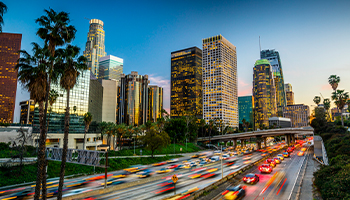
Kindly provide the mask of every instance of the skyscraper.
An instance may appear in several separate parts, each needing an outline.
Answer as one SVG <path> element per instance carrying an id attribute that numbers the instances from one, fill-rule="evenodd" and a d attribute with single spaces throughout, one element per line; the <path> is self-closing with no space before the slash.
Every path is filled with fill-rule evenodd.
<path id="1" fill-rule="evenodd" d="M 280 117 L 284 116 L 283 115 L 283 107 L 287 105 L 286 97 L 285 93 L 284 80 L 281 62 L 280 56 L 278 51 L 274 50 L 268 50 L 262 50 L 260 53 L 260 58 L 262 59 L 266 59 L 269 61 L 272 68 L 272 72 L 274 76 L 276 90 L 276 94 L 277 114 Z"/>
<path id="2" fill-rule="evenodd" d="M 101 83 L 102 83 L 102 79 L 106 80 L 113 79 L 120 81 L 120 77 L 123 72 L 123 59 L 110 55 L 109 55 L 99 59 L 99 74 L 98 78 Z"/>
<path id="3" fill-rule="evenodd" d="M 185 115 L 189 113 L 195 114 L 198 118 L 202 118 L 203 113 L 202 94 L 202 50 L 196 47 L 189 48 L 177 51 L 171 52 L 171 104 L 170 117 L 177 117 Z"/>
<path id="4" fill-rule="evenodd" d="M 15 67 L 20 56 L 18 52 L 21 48 L 21 42 L 22 34 L 0 33 L 0 122 L 4 122 L 11 123 L 13 122 L 13 118 L 15 106 L 16 97 L 17 81 L 17 75 L 18 73 Z"/>
<path id="5" fill-rule="evenodd" d="M 150 85 L 148 88 L 148 120 L 153 121 L 151 122 L 156 122 L 158 118 L 160 118 L 162 115 L 163 103 L 163 89 L 164 88 L 153 85 Z"/>
<path id="6" fill-rule="evenodd" d="M 105 47 L 105 32 L 103 29 L 104 24 L 101 20 L 95 19 L 91 19 L 89 23 L 90 23 L 89 31 L 87 36 L 87 40 L 85 49 L 84 54 L 88 61 L 87 62 L 88 68 L 92 71 L 94 75 L 98 78 L 99 68 L 99 58 L 106 56 Z"/>
<path id="7" fill-rule="evenodd" d="M 253 107 L 254 103 L 253 96 L 242 96 L 238 97 L 239 115 L 239 123 L 242 123 L 243 118 L 244 119 L 251 124 L 253 123 Z"/>
<path id="8" fill-rule="evenodd" d="M 147 118 L 148 110 L 147 112 L 148 104 L 148 85 L 149 81 L 148 78 L 148 74 L 143 76 L 132 70 L 131 74 L 127 75 L 121 74 L 121 80 L 120 85 L 118 93 L 118 116 L 117 121 L 120 125 L 120 123 L 124 123 L 128 125 L 132 125 L 136 126 L 144 124 L 147 122 Z"/>
<path id="9" fill-rule="evenodd" d="M 203 39 L 203 87 L 203 116 L 206 121 L 213 120 L 217 118 L 223 120 L 223 123 L 233 127 L 238 127 L 238 107 L 237 84 L 237 64 L 236 47 L 233 45 L 221 35 L 217 35 L 209 38 Z"/>
<path id="10" fill-rule="evenodd" d="M 24 101 L 20 102 L 21 111 L 20 120 L 20 124 L 32 124 L 33 120 L 34 112 L 35 105 L 34 100 L 26 100 L 28 101 Z"/>
<path id="11" fill-rule="evenodd" d="M 290 83 L 286 83 L 288 84 L 285 84 L 285 89 L 286 95 L 287 105 L 294 105 L 294 92 L 292 90 L 292 85 Z"/>
<path id="12" fill-rule="evenodd" d="M 292 127 L 294 127 L 296 128 L 309 126 L 310 122 L 310 111 L 309 106 L 302 104 L 297 104 L 295 105 L 289 105 L 283 108 L 283 117 L 288 118 L 292 119 L 291 120 Z"/>
<path id="13" fill-rule="evenodd" d="M 260 128 L 261 130 L 264 126 L 269 128 L 269 118 L 276 116 L 277 109 L 276 102 L 276 91 L 275 87 L 274 78 L 271 66 L 267 59 L 256 60 L 253 72 L 254 72 L 253 79 L 253 87 L 254 109 L 254 114 L 253 112 L 255 123 L 255 128 Z"/>
<path id="14" fill-rule="evenodd" d="M 102 79 L 102 85 L 104 89 L 103 97 L 102 116 L 102 121 L 116 123 L 117 119 L 117 109 L 118 101 L 117 96 L 118 98 L 118 85 L 119 81 L 113 79 L 109 80 Z"/>

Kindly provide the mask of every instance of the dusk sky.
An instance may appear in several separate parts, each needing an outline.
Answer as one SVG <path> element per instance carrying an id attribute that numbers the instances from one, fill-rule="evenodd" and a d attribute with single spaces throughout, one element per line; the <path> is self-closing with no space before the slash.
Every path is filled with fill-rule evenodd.
<path id="1" fill-rule="evenodd" d="M 164 87 L 164 108 L 169 111 L 170 105 L 170 52 L 193 46 L 202 47 L 202 39 L 220 34 L 237 47 L 238 75 L 238 96 L 251 95 L 254 62 L 259 58 L 259 35 L 261 39 L 261 49 L 276 49 L 280 52 L 285 83 L 292 83 L 296 103 L 301 103 L 312 105 L 314 96 L 322 94 L 325 98 L 330 97 L 332 91 L 327 81 L 331 74 L 339 75 L 341 79 L 339 88 L 350 92 L 350 1 L 323 1 L 319 0 L 283 1 L 204 1 L 97 1 L 63 0 L 59 1 L 39 0 L 26 1 L 12 0 L 2 0 L 8 7 L 8 11 L 4 16 L 3 32 L 22 33 L 22 49 L 31 51 L 31 42 L 42 43 L 35 33 L 39 27 L 34 20 L 44 14 L 43 10 L 51 8 L 58 12 L 63 11 L 70 13 L 71 23 L 77 30 L 76 38 L 72 43 L 81 47 L 81 54 L 84 50 L 89 26 L 89 19 L 99 19 L 104 22 L 105 38 L 105 44 L 107 55 L 113 55 L 124 59 L 124 74 L 134 71 L 149 75 L 151 83 Z M 14 121 L 19 122 L 19 102 L 29 98 L 29 94 L 18 86 L 15 116 Z"/>

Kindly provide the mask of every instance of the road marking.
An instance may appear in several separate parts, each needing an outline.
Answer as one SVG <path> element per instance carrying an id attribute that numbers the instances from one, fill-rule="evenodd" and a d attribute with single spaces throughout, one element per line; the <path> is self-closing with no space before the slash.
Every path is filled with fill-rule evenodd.
<path id="1" fill-rule="evenodd" d="M 280 191 L 285 183 L 287 179 L 288 178 L 286 178 L 278 191 L 276 195 L 278 195 Z"/>

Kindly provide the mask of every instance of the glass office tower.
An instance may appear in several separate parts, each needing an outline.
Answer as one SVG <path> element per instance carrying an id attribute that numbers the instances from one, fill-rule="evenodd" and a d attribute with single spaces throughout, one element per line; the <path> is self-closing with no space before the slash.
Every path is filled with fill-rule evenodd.
<path id="1" fill-rule="evenodd" d="M 148 88 L 148 120 L 153 121 L 151 122 L 156 122 L 158 118 L 162 117 L 163 103 L 163 88 L 158 86 L 150 85 Z"/>
<path id="2" fill-rule="evenodd" d="M 34 100 L 26 100 L 28 101 L 24 101 L 20 102 L 21 111 L 20 120 L 20 124 L 32 124 L 33 120 L 35 105 Z"/>
<path id="3" fill-rule="evenodd" d="M 254 103 L 253 96 L 240 96 L 242 97 L 238 97 L 239 115 L 239 123 L 242 124 L 242 120 L 244 119 L 251 124 L 253 123 L 253 105 Z"/>
<path id="4" fill-rule="evenodd" d="M 287 101 L 286 98 L 284 80 L 283 73 L 280 56 L 278 51 L 274 50 L 268 50 L 262 50 L 260 53 L 260 59 L 267 59 L 270 63 L 274 77 L 276 90 L 276 97 L 277 111 L 278 111 L 277 115 L 280 117 L 284 116 L 283 115 L 283 107 L 287 105 Z"/>
<path id="5" fill-rule="evenodd" d="M 291 123 L 293 128 L 305 127 L 309 126 L 310 122 L 310 110 L 308 105 L 301 104 L 297 104 L 295 105 L 289 105 L 283 108 L 283 117 L 292 119 L 291 120 Z"/>
<path id="6" fill-rule="evenodd" d="M 21 44 L 22 34 L 0 33 L 0 122 L 12 123 L 13 121 L 16 97 L 17 81 L 17 75 L 18 73 L 15 67 L 20 56 L 18 52 L 21 48 Z"/>
<path id="7" fill-rule="evenodd" d="M 203 110 L 203 116 L 206 121 L 217 119 L 223 120 L 223 123 L 233 127 L 238 127 L 239 123 L 238 110 L 237 81 L 237 62 L 236 47 L 233 45 L 221 35 L 218 35 L 213 37 L 207 38 L 202 40 L 203 44 Z"/>
<path id="8" fill-rule="evenodd" d="M 262 59 L 256 61 L 253 72 L 254 72 L 253 79 L 253 87 L 254 109 L 254 114 L 253 112 L 254 118 L 255 128 L 263 129 L 269 127 L 269 118 L 275 117 L 277 112 L 276 99 L 276 92 L 274 78 L 271 65 L 267 59 Z"/>
<path id="9" fill-rule="evenodd" d="M 185 115 L 189 113 L 194 114 L 199 118 L 202 118 L 202 50 L 196 47 L 189 48 L 177 51 L 171 52 L 171 101 L 170 116 L 174 118 Z"/>
<path id="10" fill-rule="evenodd" d="M 285 89 L 286 95 L 287 105 L 294 105 L 294 92 L 292 90 L 292 85 L 290 83 L 286 83 L 288 84 L 285 84 Z"/>
<path id="11" fill-rule="evenodd" d="M 99 74 L 98 79 L 102 84 L 102 79 L 106 80 L 113 79 L 120 81 L 120 77 L 123 72 L 123 59 L 110 55 L 109 55 L 99 59 Z"/>
<path id="12" fill-rule="evenodd" d="M 131 74 L 127 75 L 122 74 L 121 79 L 118 95 L 118 116 L 117 121 L 119 124 L 124 123 L 128 125 L 132 125 L 137 126 L 147 123 L 148 105 L 148 86 L 149 82 L 148 79 L 148 75 L 143 75 L 145 76 L 140 75 L 136 72 L 132 71 Z"/>
<path id="13" fill-rule="evenodd" d="M 90 23 L 89 31 L 87 36 L 87 40 L 85 49 L 84 54 L 88 61 L 87 62 L 88 68 L 92 71 L 94 75 L 98 78 L 99 68 L 99 58 L 106 56 L 105 47 L 105 32 L 103 29 L 104 23 L 100 20 L 96 19 L 92 19 L 88 22 Z"/>

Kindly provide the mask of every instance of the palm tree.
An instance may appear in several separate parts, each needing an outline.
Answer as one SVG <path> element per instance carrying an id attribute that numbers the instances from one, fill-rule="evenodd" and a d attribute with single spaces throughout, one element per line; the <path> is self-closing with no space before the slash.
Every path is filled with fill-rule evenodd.
<path id="1" fill-rule="evenodd" d="M 329 99 L 327 98 L 328 99 L 324 99 L 323 103 L 324 107 L 327 112 L 327 116 L 329 119 L 330 115 L 329 117 L 329 111 L 331 103 Z"/>
<path id="2" fill-rule="evenodd" d="M 46 178 L 43 179 L 43 177 L 46 173 L 44 169 L 46 165 L 45 156 L 45 146 L 46 136 L 44 103 L 46 99 L 47 94 L 46 93 L 48 85 L 47 84 L 47 69 L 49 62 L 49 54 L 48 49 L 46 45 L 42 48 L 36 43 L 32 43 L 33 47 L 32 50 L 33 56 L 24 50 L 20 50 L 21 57 L 18 61 L 18 63 L 16 66 L 16 70 L 18 70 L 18 79 L 26 89 L 30 92 L 30 96 L 35 102 L 39 104 L 39 112 L 40 134 L 39 139 L 38 162 L 38 167 L 36 185 L 40 186 L 35 188 L 35 193 L 40 195 L 40 187 L 42 185 L 43 193 L 43 199 L 47 198 L 46 197 Z M 56 75 L 52 78 L 56 81 Z M 52 73 L 55 75 L 58 73 Z M 35 198 L 38 199 L 39 197 Z"/>
<path id="3" fill-rule="evenodd" d="M 337 88 L 340 81 L 340 77 L 336 75 L 331 75 L 328 79 L 329 84 L 331 85 L 333 90 L 336 91 Z"/>
<path id="4" fill-rule="evenodd" d="M 332 91 L 332 95 L 331 97 L 333 101 L 334 99 L 334 102 L 339 110 L 340 110 L 341 114 L 341 118 L 342 126 L 344 126 L 343 118 L 342 113 L 343 113 L 343 109 L 346 104 L 347 99 L 349 99 L 349 95 L 348 92 L 344 92 L 344 90 L 337 90 L 333 92 Z"/>
<path id="5" fill-rule="evenodd" d="M 59 96 L 58 92 L 56 90 L 52 89 L 51 89 L 49 93 L 49 105 L 50 105 L 48 118 L 47 123 L 47 133 L 49 129 L 49 123 L 50 117 L 52 110 L 52 106 L 56 101 Z"/>
<path id="6" fill-rule="evenodd" d="M 315 103 L 315 104 L 319 105 L 320 101 L 321 103 L 321 98 L 319 96 L 315 96 L 313 100 Z"/>
<path id="7" fill-rule="evenodd" d="M 200 119 L 199 125 L 201 128 L 201 137 L 205 137 L 204 136 L 203 130 L 205 125 L 206 124 L 204 119 Z"/>
<path id="8" fill-rule="evenodd" d="M 87 112 L 84 116 L 85 130 L 84 128 L 85 133 L 84 134 L 84 138 L 83 149 L 85 149 L 86 137 L 86 133 L 88 132 L 90 124 L 91 124 L 92 120 L 92 116 L 90 112 Z"/>
<path id="9" fill-rule="evenodd" d="M 68 146 L 68 141 L 69 127 L 70 115 L 69 111 L 70 91 L 75 85 L 78 77 L 83 70 L 87 70 L 87 66 L 85 63 L 87 59 L 83 56 L 78 57 L 80 49 L 78 46 L 67 45 L 66 49 L 61 49 L 57 50 L 60 59 L 57 64 L 57 67 L 64 70 L 60 80 L 60 86 L 67 91 L 67 101 L 65 117 L 65 121 L 64 136 L 63 143 L 62 158 L 60 175 L 60 179 L 58 191 L 58 199 L 62 199 L 62 191 L 64 180 L 65 169 L 66 161 Z"/>
<path id="10" fill-rule="evenodd" d="M 7 6 L 2 2 L 0 2 L 0 33 L 2 33 L 2 25 L 4 25 L 3 15 L 7 12 Z"/>
<path id="11" fill-rule="evenodd" d="M 122 124 L 116 125 L 115 128 L 115 134 L 117 138 L 117 140 L 115 144 L 115 146 L 116 148 L 119 143 L 119 150 L 123 149 L 122 148 L 122 144 L 121 140 L 122 140 L 124 134 L 125 134 L 127 130 L 127 126 L 123 123 Z"/>
<path id="12" fill-rule="evenodd" d="M 57 13 L 52 9 L 47 10 L 43 10 L 46 14 L 37 19 L 36 22 L 41 26 L 36 33 L 40 38 L 44 40 L 45 44 L 47 47 L 51 57 L 50 62 L 50 66 L 48 70 L 47 81 L 46 93 L 45 100 L 45 106 L 43 120 L 43 130 L 41 131 L 43 135 L 43 140 L 40 140 L 38 155 L 38 173 L 36 183 L 35 193 L 34 198 L 35 200 L 39 199 L 40 195 L 40 183 L 42 179 L 41 175 L 45 169 L 45 157 L 44 153 L 46 146 L 46 122 L 47 118 L 48 102 L 50 87 L 51 82 L 53 78 L 55 52 L 56 47 L 66 45 L 64 44 L 69 43 L 75 38 L 76 29 L 72 26 L 67 24 L 70 22 L 69 18 L 68 13 L 64 12 Z M 44 183 L 43 184 L 43 198 L 46 198 L 46 193 Z M 58 194 L 58 199 L 62 199 L 62 193 Z"/>

